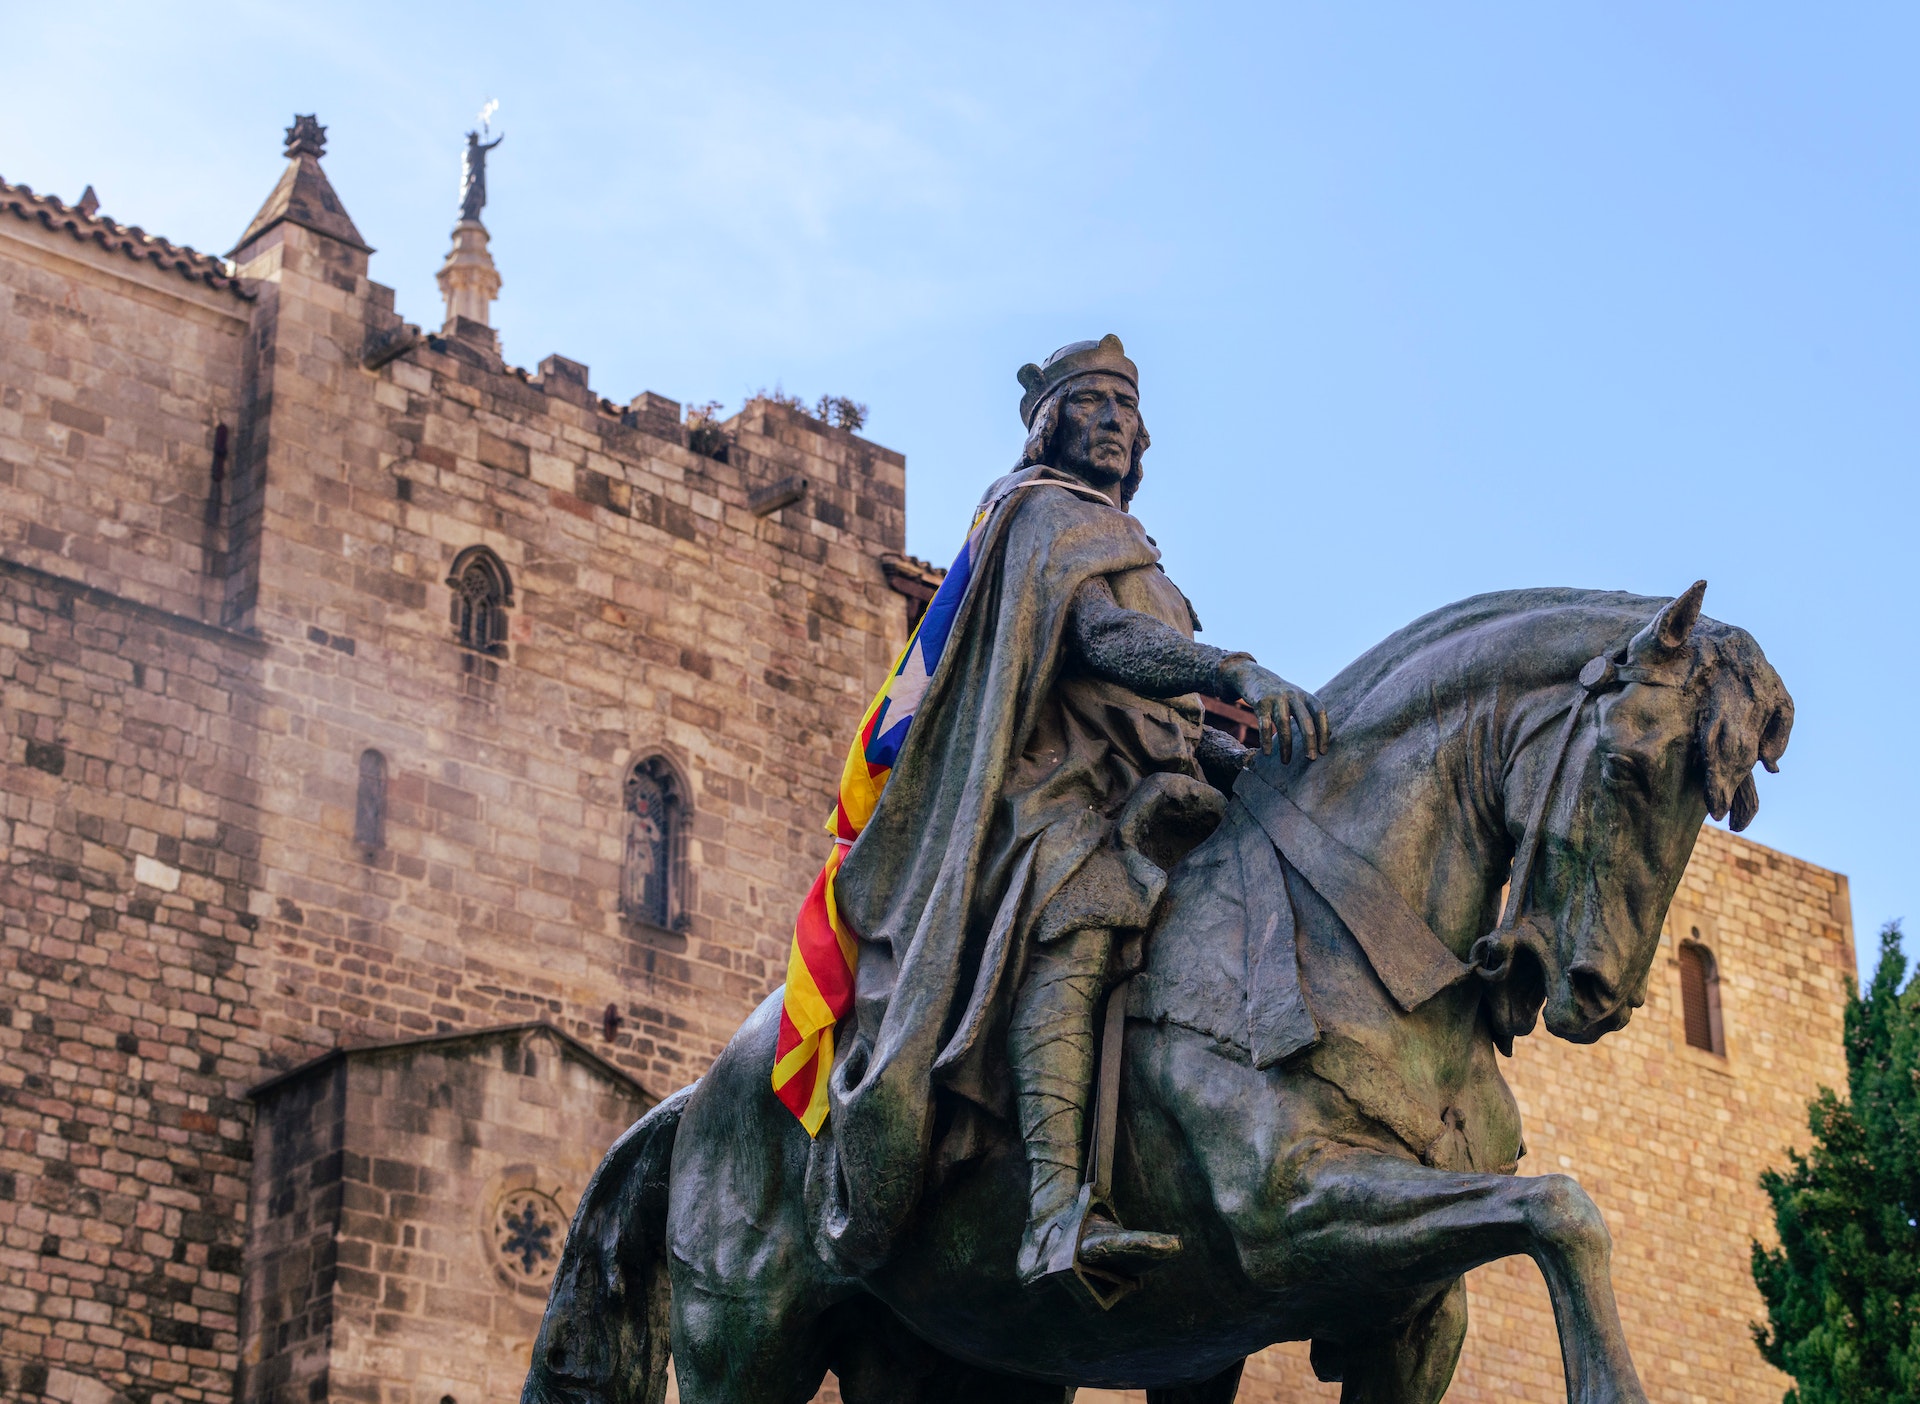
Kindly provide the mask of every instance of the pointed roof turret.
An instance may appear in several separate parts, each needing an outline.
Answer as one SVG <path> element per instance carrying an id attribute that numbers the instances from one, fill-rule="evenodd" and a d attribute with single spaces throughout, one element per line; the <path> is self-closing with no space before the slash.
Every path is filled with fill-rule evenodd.
<path id="1" fill-rule="evenodd" d="M 229 256 L 240 253 L 251 242 L 282 222 L 292 223 L 337 240 L 363 252 L 371 253 L 340 201 L 318 162 L 325 149 L 325 127 L 317 122 L 315 114 L 297 115 L 286 133 L 287 165 L 274 189 Z"/>

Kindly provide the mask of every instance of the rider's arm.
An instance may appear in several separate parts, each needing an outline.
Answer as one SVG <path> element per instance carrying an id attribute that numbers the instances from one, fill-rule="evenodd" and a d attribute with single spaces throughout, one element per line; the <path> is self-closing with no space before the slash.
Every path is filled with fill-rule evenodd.
<path id="1" fill-rule="evenodd" d="M 1070 607 L 1067 635 L 1070 652 L 1089 671 L 1147 697 L 1173 697 L 1197 691 L 1229 701 L 1245 699 L 1260 719 L 1262 750 L 1278 746 L 1283 762 L 1292 759 L 1292 725 L 1299 725 L 1310 760 L 1325 750 L 1330 736 L 1325 710 L 1313 695 L 1260 666 L 1249 654 L 1227 652 L 1195 641 L 1155 617 L 1119 606 L 1105 577 L 1094 576 L 1078 588 Z"/>
<path id="2" fill-rule="evenodd" d="M 1094 576 L 1081 585 L 1072 600 L 1067 639 L 1075 657 L 1088 671 L 1147 697 L 1173 697 L 1196 692 L 1222 696 L 1219 664 L 1230 656 L 1222 650 L 1195 641 L 1153 616 L 1119 606 L 1105 577 Z"/>

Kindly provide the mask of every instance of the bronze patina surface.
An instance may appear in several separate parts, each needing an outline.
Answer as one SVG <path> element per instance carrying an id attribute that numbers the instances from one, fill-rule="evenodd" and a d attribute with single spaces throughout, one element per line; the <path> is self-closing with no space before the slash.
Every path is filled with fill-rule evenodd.
<path id="1" fill-rule="evenodd" d="M 1145 1387 L 1156 1404 L 1231 1400 L 1245 1356 L 1279 1340 L 1312 1340 L 1314 1368 L 1350 1401 L 1436 1401 L 1445 1391 L 1467 1326 L 1462 1273 L 1514 1253 L 1533 1256 L 1552 1290 L 1571 1401 L 1644 1399 L 1612 1301 L 1607 1230 L 1588 1196 L 1566 1175 L 1516 1177 L 1522 1127 L 1497 1057 L 1534 1028 L 1587 1044 L 1624 1025 L 1642 999 L 1665 911 L 1708 813 L 1744 828 L 1757 807 L 1752 768 L 1777 765 L 1792 725 L 1792 700 L 1750 635 L 1701 615 L 1704 582 L 1671 599 L 1547 588 L 1482 595 L 1430 613 L 1363 655 L 1314 698 L 1251 661 L 1194 643 L 1192 615 L 1128 507 L 1145 447 L 1136 368 L 1109 338 L 1068 347 L 1020 374 L 1030 438 L 1016 473 L 995 486 L 976 579 L 878 811 L 841 869 L 843 909 L 860 936 L 857 1008 L 840 1042 L 827 1127 L 811 1140 L 769 1088 L 780 992 L 760 1006 L 704 1079 L 661 1104 L 614 1146 L 582 1199 L 535 1348 L 525 1401 L 659 1401 L 669 1349 L 688 1404 L 801 1404 L 832 1368 L 847 1400 L 1058 1399 L 1065 1386 Z M 1111 1170 L 1087 1195 L 1094 1019 L 1108 991 L 1125 1034 Z M 1269 748 L 1251 756 L 1199 724 L 1199 692 L 1252 704 Z"/>

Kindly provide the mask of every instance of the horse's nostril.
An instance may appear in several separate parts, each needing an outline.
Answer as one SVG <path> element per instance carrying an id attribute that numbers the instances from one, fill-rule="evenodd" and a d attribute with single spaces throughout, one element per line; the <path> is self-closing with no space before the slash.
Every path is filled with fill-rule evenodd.
<path id="1" fill-rule="evenodd" d="M 1573 996 L 1587 1017 L 1598 1019 L 1613 1013 L 1621 1004 L 1620 998 L 1612 983 L 1590 966 L 1577 966 L 1568 973 Z"/>

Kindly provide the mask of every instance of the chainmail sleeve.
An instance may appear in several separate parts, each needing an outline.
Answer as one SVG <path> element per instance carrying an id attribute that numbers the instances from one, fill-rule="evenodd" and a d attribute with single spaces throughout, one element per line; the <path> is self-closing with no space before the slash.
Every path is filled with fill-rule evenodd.
<path id="1" fill-rule="evenodd" d="M 1105 577 L 1093 577 L 1080 586 L 1073 599 L 1068 624 L 1069 655 L 1090 672 L 1146 697 L 1163 698 L 1195 693 L 1221 696 L 1219 664 L 1230 656 L 1226 651 L 1195 641 L 1152 616 L 1119 606 Z"/>

